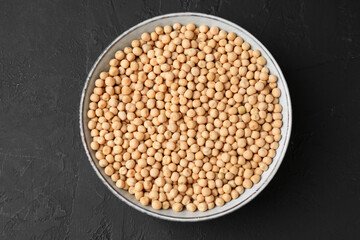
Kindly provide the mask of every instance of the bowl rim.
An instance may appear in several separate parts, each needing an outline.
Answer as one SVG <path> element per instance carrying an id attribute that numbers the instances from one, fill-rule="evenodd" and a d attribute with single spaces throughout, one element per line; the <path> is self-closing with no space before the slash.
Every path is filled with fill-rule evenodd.
<path id="1" fill-rule="evenodd" d="M 193 12 L 177 12 L 156 16 L 141 22 L 130 28 L 125 31 L 113 40 L 102 52 L 96 60 L 88 74 L 82 91 L 79 109 L 79 117 L 80 133 L 82 141 L 86 154 L 91 165 L 99 178 L 108 189 L 118 198 L 130 206 L 141 212 L 154 217 L 166 220 L 182 222 L 193 222 L 211 220 L 228 214 L 244 206 L 256 197 L 269 183 L 273 178 L 278 170 L 285 156 L 291 135 L 292 125 L 292 107 L 288 85 L 278 64 L 272 55 L 264 45 L 255 37 L 249 32 L 240 26 L 230 21 L 220 17 L 208 14 Z M 161 212 L 153 212 L 134 203 L 116 191 L 107 179 L 102 174 L 99 168 L 95 164 L 90 152 L 85 135 L 84 118 L 83 119 L 85 96 L 92 76 L 97 68 L 99 63 L 113 46 L 125 36 L 136 29 L 154 21 L 166 18 L 178 17 L 179 16 L 199 17 L 208 18 L 221 22 L 224 24 L 229 25 L 242 31 L 245 34 L 259 45 L 262 51 L 266 52 L 269 58 L 273 63 L 283 84 L 285 90 L 284 94 L 288 103 L 288 124 L 287 128 L 288 134 L 282 137 L 285 137 L 285 141 L 281 152 L 277 154 L 278 159 L 275 165 L 266 179 L 253 193 L 233 207 L 225 209 L 208 216 L 192 217 L 188 217 L 172 216 L 161 214 Z"/>

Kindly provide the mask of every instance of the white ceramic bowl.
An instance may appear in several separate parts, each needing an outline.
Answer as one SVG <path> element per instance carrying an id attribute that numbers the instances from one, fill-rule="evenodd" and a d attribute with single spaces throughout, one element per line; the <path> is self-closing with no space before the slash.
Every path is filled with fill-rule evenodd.
<path id="1" fill-rule="evenodd" d="M 161 219 L 186 222 L 207 220 L 216 218 L 232 212 L 248 203 L 258 195 L 267 185 L 274 176 L 278 169 L 284 157 L 289 141 L 292 122 L 292 113 L 289 92 L 285 79 L 277 63 L 268 50 L 251 34 L 239 26 L 224 19 L 214 16 L 205 14 L 185 12 L 186 13 L 174 13 L 155 17 L 140 23 L 126 31 L 114 40 L 103 52 L 98 58 L 92 68 L 86 80 L 81 98 L 80 111 L 80 125 L 82 141 L 89 160 L 92 166 L 100 179 L 110 190 L 113 194 L 130 206 L 142 212 Z M 142 206 L 136 198 L 124 190 L 118 189 L 109 177 L 105 175 L 104 171 L 99 165 L 90 147 L 91 139 L 90 132 L 87 127 L 88 120 L 87 115 L 89 101 L 89 97 L 93 90 L 95 81 L 98 77 L 100 72 L 109 70 L 109 60 L 113 58 L 116 51 L 130 45 L 131 41 L 135 39 L 139 39 L 143 32 L 152 32 L 156 26 L 172 25 L 175 23 L 180 23 L 184 25 L 191 23 L 198 25 L 216 26 L 228 32 L 234 32 L 241 37 L 247 42 L 251 44 L 252 49 L 259 49 L 264 57 L 267 59 L 267 66 L 272 74 L 278 76 L 278 86 L 281 90 L 282 94 L 280 98 L 280 102 L 283 107 L 283 116 L 282 137 L 275 158 L 267 171 L 263 173 L 261 181 L 250 189 L 248 189 L 238 198 L 233 200 L 221 207 L 215 207 L 214 209 L 204 212 L 197 211 L 193 213 L 188 211 L 176 212 L 170 210 L 155 210 L 148 206 Z"/>

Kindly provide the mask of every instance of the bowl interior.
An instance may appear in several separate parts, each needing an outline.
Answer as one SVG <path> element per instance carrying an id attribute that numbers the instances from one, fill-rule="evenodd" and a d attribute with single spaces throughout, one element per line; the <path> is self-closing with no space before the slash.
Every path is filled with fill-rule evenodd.
<path id="1" fill-rule="evenodd" d="M 80 125 L 82 138 L 85 149 L 91 164 L 99 177 L 104 183 L 114 194 L 125 202 L 138 210 L 153 216 L 169 220 L 180 221 L 199 221 L 218 217 L 228 213 L 246 204 L 252 199 L 265 187 L 275 174 L 284 156 L 290 136 L 291 126 L 291 107 L 288 89 L 282 73 L 278 65 L 271 55 L 259 41 L 244 29 L 226 20 L 214 16 L 196 13 L 174 13 L 153 18 L 143 22 L 133 27 L 125 32 L 109 45 L 96 61 L 88 77 L 84 87 L 80 109 Z M 156 26 L 173 25 L 171 24 L 178 23 L 184 24 L 193 23 L 200 25 L 216 26 L 229 32 L 234 32 L 241 37 L 247 42 L 251 44 L 252 49 L 259 49 L 264 57 L 267 59 L 267 66 L 272 74 L 278 75 L 278 87 L 282 92 L 280 99 L 280 103 L 283 107 L 283 117 L 282 136 L 275 158 L 267 171 L 263 173 L 261 181 L 250 189 L 248 189 L 237 199 L 233 200 L 221 207 L 215 207 L 214 209 L 203 212 L 197 211 L 193 213 L 186 211 L 178 213 L 171 210 L 163 210 L 157 211 L 148 206 L 142 206 L 136 198 L 124 190 L 118 189 L 109 177 L 105 175 L 104 171 L 99 165 L 90 147 L 91 139 L 90 132 L 87 128 L 88 119 L 87 114 L 89 102 L 89 97 L 93 90 L 95 81 L 98 77 L 100 72 L 109 70 L 109 60 L 113 58 L 116 51 L 130 45 L 131 41 L 135 39 L 139 39 L 143 32 L 152 32 Z"/>

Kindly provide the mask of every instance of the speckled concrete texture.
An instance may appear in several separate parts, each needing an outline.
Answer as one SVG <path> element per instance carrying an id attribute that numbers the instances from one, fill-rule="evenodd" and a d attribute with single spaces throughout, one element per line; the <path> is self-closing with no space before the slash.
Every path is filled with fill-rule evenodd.
<path id="1" fill-rule="evenodd" d="M 360 3 L 356 1 L 281 1 L 190 0 L 158 1 L 142 0 L 120 1 L 88 1 L 35 1 L 3 0 L 0 4 L 0 239 L 245 239 L 360 239 L 360 156 L 359 140 L 360 128 L 360 83 L 359 79 L 360 59 Z M 162 14 L 182 11 L 192 11 L 213 14 L 237 23 L 252 33 L 269 49 L 280 65 L 288 82 L 292 98 L 294 119 L 292 139 L 286 156 L 278 173 L 266 189 L 253 201 L 243 208 L 227 216 L 211 221 L 196 223 L 176 223 L 155 219 L 132 209 L 113 196 L 97 177 L 87 159 L 81 143 L 78 124 L 78 111 L 81 90 L 87 74 L 96 58 L 109 43 L 126 29 L 148 18 Z"/>

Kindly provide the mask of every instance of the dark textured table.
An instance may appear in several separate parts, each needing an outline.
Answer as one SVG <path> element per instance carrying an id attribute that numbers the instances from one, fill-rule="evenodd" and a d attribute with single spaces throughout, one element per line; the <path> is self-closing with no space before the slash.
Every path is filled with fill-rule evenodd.
<path id="1" fill-rule="evenodd" d="M 355 1 L 325 1 L 232 1 L 228 0 L 198 1 L 187 0 L 167 1 L 134 0 L 130 1 L 9 1 L 0 1 L 0 239 L 226 239 L 360 239 L 360 116 L 359 112 L 360 98 L 360 4 Z M 146 19 L 161 14 L 180 11 L 193 11 L 213 14 L 237 23 L 255 35 L 271 52 L 282 68 L 290 89 L 294 109 L 293 133 L 287 154 L 278 173 L 269 185 L 258 197 L 245 207 L 229 215 L 211 221 L 196 223 L 178 223 L 159 220 L 136 211 L 117 199 L 100 181 L 91 167 L 84 152 L 79 134 L 78 113 L 80 94 L 88 72 L 96 58 L 113 39 L 130 27 Z"/>

